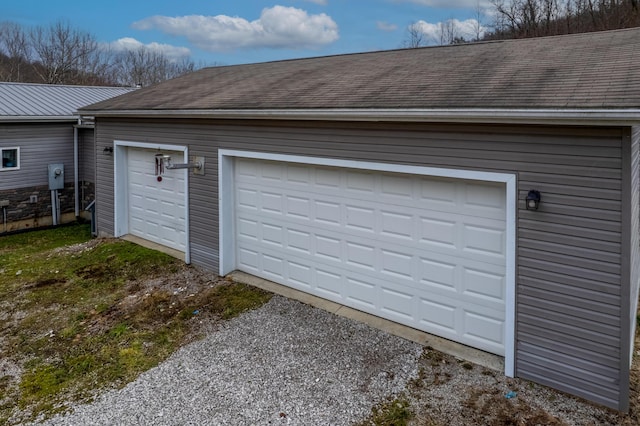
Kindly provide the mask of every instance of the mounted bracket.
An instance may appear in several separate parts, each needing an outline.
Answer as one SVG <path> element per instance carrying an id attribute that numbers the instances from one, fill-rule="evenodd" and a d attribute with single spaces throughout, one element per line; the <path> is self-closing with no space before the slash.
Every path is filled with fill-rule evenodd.
<path id="1" fill-rule="evenodd" d="M 195 156 L 193 162 L 185 163 L 173 163 L 170 155 L 166 154 L 155 154 L 156 162 L 156 174 L 160 176 L 165 168 L 170 170 L 177 169 L 194 169 L 194 174 L 201 175 L 205 175 L 205 157 L 201 156 Z"/>

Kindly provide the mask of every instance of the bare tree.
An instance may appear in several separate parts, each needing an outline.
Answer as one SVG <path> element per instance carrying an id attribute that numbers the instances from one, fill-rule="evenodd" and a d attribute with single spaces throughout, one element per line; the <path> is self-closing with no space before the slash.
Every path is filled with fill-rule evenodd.
<path id="1" fill-rule="evenodd" d="M 185 57 L 175 60 L 158 51 L 145 47 L 130 51 L 114 52 L 105 44 L 98 43 L 92 34 L 75 28 L 69 22 L 59 21 L 49 26 L 40 26 L 29 29 L 12 22 L 0 22 L 0 80 L 56 84 L 109 85 L 139 85 L 146 86 L 190 72 L 205 65 L 201 63 L 197 65 L 189 58 Z"/>
<path id="2" fill-rule="evenodd" d="M 135 86 L 147 86 L 188 73 L 195 69 L 195 64 L 190 60 L 185 58 L 179 61 L 173 61 L 161 52 L 155 51 L 143 46 L 135 50 L 130 50 L 120 53 L 116 59 L 117 77 L 120 84 Z"/>
<path id="3" fill-rule="evenodd" d="M 0 55 L 0 80 L 5 81 L 20 81 L 24 78 L 26 78 L 27 68 L 29 64 L 30 50 L 27 36 L 24 30 L 18 24 L 11 22 L 2 22 L 0 25 Z"/>
<path id="4" fill-rule="evenodd" d="M 455 20 L 453 19 L 449 19 L 444 22 L 439 23 L 439 39 L 438 41 L 440 45 L 446 45 L 464 43 L 464 38 L 459 34 L 459 30 Z"/>
<path id="5" fill-rule="evenodd" d="M 402 43 L 403 47 L 409 48 L 413 48 L 422 47 L 428 45 L 428 41 L 422 29 L 420 24 L 417 22 L 412 22 L 406 29 L 405 39 Z"/>
<path id="6" fill-rule="evenodd" d="M 592 31 L 597 31 L 640 26 L 640 11 L 638 7 L 638 0 L 491 0 L 495 10 L 495 33 L 488 38 L 510 38 L 533 37 Z"/>
<path id="7" fill-rule="evenodd" d="M 480 6 L 480 0 L 477 0 L 475 10 L 475 16 L 473 28 L 474 37 L 475 35 L 474 41 L 480 41 L 482 37 L 484 32 L 483 17 L 485 13 L 484 9 Z"/>
<path id="8" fill-rule="evenodd" d="M 36 61 L 39 66 L 35 68 L 45 83 L 52 84 L 73 84 L 77 82 L 85 71 L 82 67 L 90 61 L 90 56 L 95 54 L 99 46 L 92 34 L 72 28 L 68 22 L 59 21 L 48 27 L 36 27 L 29 33 Z"/>

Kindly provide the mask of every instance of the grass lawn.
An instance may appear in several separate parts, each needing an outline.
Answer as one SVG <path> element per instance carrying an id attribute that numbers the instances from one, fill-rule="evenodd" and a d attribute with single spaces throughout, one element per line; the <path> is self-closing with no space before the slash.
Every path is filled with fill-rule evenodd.
<path id="1" fill-rule="evenodd" d="M 68 402 L 90 399 L 97 389 L 123 386 L 134 379 L 142 372 L 156 365 L 185 343 L 196 338 L 203 321 L 227 319 L 265 303 L 271 296 L 258 289 L 221 280 L 215 274 L 203 272 L 165 254 L 116 239 L 91 239 L 89 225 L 73 225 L 53 229 L 0 237 L 0 424 L 10 424 L 44 417 L 66 409 Z"/>

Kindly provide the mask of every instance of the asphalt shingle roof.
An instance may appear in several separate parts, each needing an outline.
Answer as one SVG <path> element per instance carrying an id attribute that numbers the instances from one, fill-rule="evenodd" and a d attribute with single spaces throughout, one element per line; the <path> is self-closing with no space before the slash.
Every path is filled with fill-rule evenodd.
<path id="1" fill-rule="evenodd" d="M 636 109 L 640 107 L 640 28 L 561 36 L 364 53 L 273 62 L 208 68 L 84 108 L 84 112 L 130 110 L 243 110 L 356 108 L 361 109 L 469 108 L 594 109 Z"/>
<path id="2" fill-rule="evenodd" d="M 80 107 L 131 92 L 133 88 L 115 87 L 73 86 L 0 82 L 0 119 L 49 117 L 47 118 L 63 118 L 72 117 Z"/>

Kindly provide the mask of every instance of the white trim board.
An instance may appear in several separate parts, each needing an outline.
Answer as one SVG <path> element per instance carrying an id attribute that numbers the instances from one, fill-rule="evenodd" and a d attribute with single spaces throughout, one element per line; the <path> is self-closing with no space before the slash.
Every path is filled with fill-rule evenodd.
<path id="1" fill-rule="evenodd" d="M 126 170 L 127 158 L 127 148 L 131 147 L 170 151 L 176 151 L 183 152 L 183 162 L 188 163 L 188 147 L 183 145 L 159 144 L 132 141 L 114 140 L 114 236 L 119 237 L 129 233 L 128 226 L 128 213 L 127 190 L 128 183 Z M 188 169 L 185 169 L 185 189 L 185 251 L 184 255 L 185 263 L 190 264 L 190 231 L 189 219 L 190 215 L 189 206 L 189 176 Z"/>
<path id="2" fill-rule="evenodd" d="M 309 109 L 207 109 L 149 110 L 145 109 L 131 110 L 108 110 L 86 111 L 88 114 L 100 117 L 111 117 L 202 118 L 239 119 L 353 121 L 426 122 L 471 123 L 538 124 L 551 124 L 597 126 L 606 125 L 632 125 L 640 122 L 640 109 L 635 108 L 619 109 L 583 109 L 539 108 L 535 109 L 513 108 L 466 108 L 462 109 L 444 108 L 403 108 L 399 109 L 385 108 L 370 109 L 352 108 L 313 108 Z"/>
<path id="3" fill-rule="evenodd" d="M 326 158 L 221 149 L 218 152 L 219 218 L 219 263 L 220 267 L 219 274 L 223 276 L 236 269 L 235 249 L 234 201 L 233 197 L 234 191 L 234 158 L 238 157 L 304 164 L 387 172 L 494 182 L 504 183 L 506 188 L 506 242 L 507 246 L 506 259 L 506 277 L 505 346 L 505 375 L 512 378 L 515 373 L 515 297 L 516 216 L 517 200 L 516 178 L 514 174 L 440 168 Z"/>

